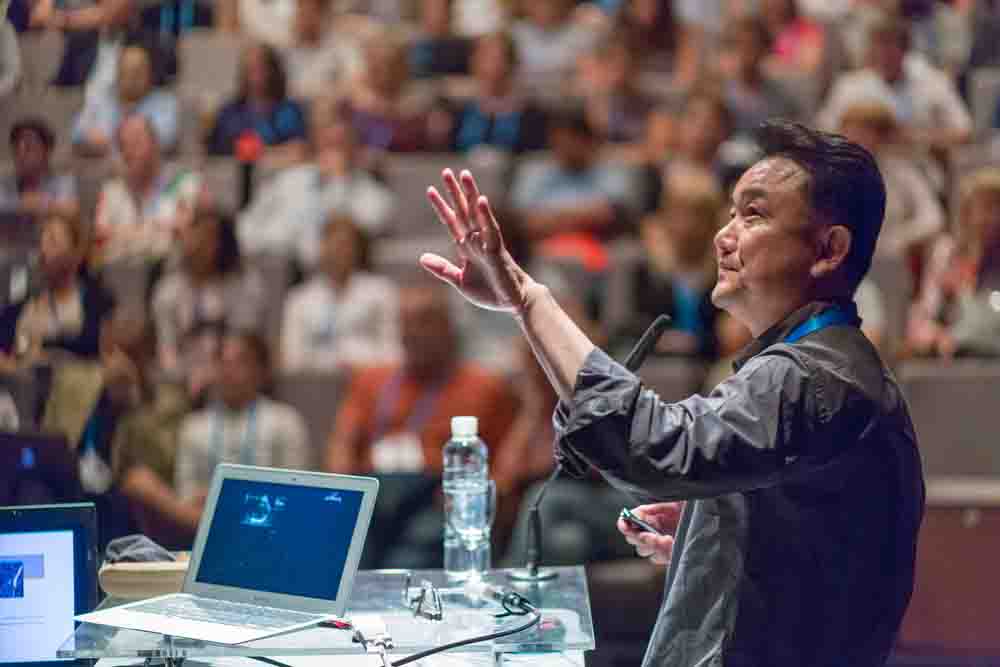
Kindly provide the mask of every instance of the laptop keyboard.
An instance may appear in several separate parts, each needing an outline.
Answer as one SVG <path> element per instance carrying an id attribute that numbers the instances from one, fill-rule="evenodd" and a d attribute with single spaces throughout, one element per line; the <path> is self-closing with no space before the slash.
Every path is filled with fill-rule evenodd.
<path id="1" fill-rule="evenodd" d="M 303 623 L 320 621 L 324 616 L 320 615 L 226 601 L 187 597 L 172 597 L 161 600 L 156 600 L 129 608 L 134 611 L 157 614 L 190 621 L 198 621 L 263 630 L 275 630 Z"/>

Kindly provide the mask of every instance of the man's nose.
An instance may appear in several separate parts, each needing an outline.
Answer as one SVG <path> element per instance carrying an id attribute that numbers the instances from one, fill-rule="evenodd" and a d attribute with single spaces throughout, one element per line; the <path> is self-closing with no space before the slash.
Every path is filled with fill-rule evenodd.
<path id="1" fill-rule="evenodd" d="M 735 232 L 736 218 L 734 217 L 729 219 L 727 223 L 717 232 L 714 238 L 714 244 L 717 250 L 721 253 L 725 253 L 732 252 L 736 246 L 736 236 Z"/>

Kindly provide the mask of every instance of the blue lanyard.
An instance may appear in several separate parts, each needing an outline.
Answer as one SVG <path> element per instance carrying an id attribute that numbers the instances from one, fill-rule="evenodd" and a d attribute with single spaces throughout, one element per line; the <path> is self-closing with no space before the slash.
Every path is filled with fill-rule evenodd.
<path id="1" fill-rule="evenodd" d="M 257 401 L 254 400 L 247 409 L 246 425 L 240 447 L 240 463 L 244 465 L 254 465 L 255 434 Z M 221 407 L 215 411 L 214 426 L 212 440 L 213 444 L 212 448 L 217 462 L 225 462 L 223 457 L 225 445 L 224 432 L 224 418 Z"/>
<path id="2" fill-rule="evenodd" d="M 782 340 L 786 343 L 794 343 L 811 334 L 828 327 L 832 326 L 849 324 L 855 326 L 860 325 L 860 319 L 855 314 L 850 313 L 839 307 L 832 307 L 810 318 L 796 327 Z"/>

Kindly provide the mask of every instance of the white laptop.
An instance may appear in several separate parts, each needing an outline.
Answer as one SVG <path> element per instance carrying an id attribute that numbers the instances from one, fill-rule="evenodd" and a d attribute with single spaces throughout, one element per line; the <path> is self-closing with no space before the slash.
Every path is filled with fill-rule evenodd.
<path id="1" fill-rule="evenodd" d="M 227 464 L 220 464 L 216 469 L 198 531 L 182 593 L 167 595 L 77 616 L 76 620 L 225 644 L 237 644 L 306 627 L 344 615 L 367 534 L 378 489 L 378 479 Z"/>

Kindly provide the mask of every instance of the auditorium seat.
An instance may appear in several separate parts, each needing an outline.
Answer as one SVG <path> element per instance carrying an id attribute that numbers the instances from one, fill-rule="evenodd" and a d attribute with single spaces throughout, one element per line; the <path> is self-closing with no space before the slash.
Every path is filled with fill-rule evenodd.
<path id="1" fill-rule="evenodd" d="M 299 411 L 307 425 L 312 456 L 313 466 L 317 468 L 321 466 L 323 454 L 328 437 L 333 427 L 339 403 L 347 386 L 348 378 L 346 373 L 282 373 L 277 375 L 274 384 L 274 398 L 289 404 Z"/>
<path id="2" fill-rule="evenodd" d="M 929 477 L 964 475 L 1000 476 L 1000 448 L 997 441 L 995 415 L 1000 388 L 1000 362 L 968 359 L 951 362 L 931 361 L 907 361 L 899 367 L 898 376 L 908 402 L 922 454 L 925 475 Z"/>
<path id="3" fill-rule="evenodd" d="M 885 314 L 885 328 L 883 349 L 887 354 L 887 361 L 891 363 L 905 334 L 913 288 L 912 283 L 912 274 L 905 260 L 899 257 L 875 257 L 867 277 L 878 287 L 881 293 Z"/>
<path id="4" fill-rule="evenodd" d="M 996 573 L 996 560 L 1000 550 L 1000 477 L 972 479 L 929 477 L 927 481 L 927 510 L 920 530 L 915 588 L 899 637 L 898 654 L 921 656 L 926 660 L 935 655 L 987 658 L 978 664 L 999 664 L 1000 646 L 1000 580 Z M 940 411 L 937 418 L 952 424 L 953 417 L 943 418 Z"/>
<path id="5" fill-rule="evenodd" d="M 635 269 L 642 257 L 642 248 L 639 243 L 629 240 L 621 240 L 612 244 L 610 250 L 610 265 L 602 301 L 601 324 L 606 332 L 616 332 L 630 320 L 635 310 L 634 298 L 635 294 L 634 276 Z"/>
<path id="6" fill-rule="evenodd" d="M 397 195 L 399 213 L 393 227 L 387 231 L 392 236 L 403 238 L 417 238 L 435 234 L 441 227 L 434 211 L 426 197 L 427 187 L 433 185 L 442 190 L 441 172 L 445 167 L 452 168 L 456 175 L 463 169 L 469 168 L 475 176 L 482 193 L 491 198 L 491 202 L 495 208 L 502 203 L 506 190 L 506 182 L 509 160 L 500 153 L 473 153 L 467 156 L 455 154 L 401 154 L 387 156 L 385 164 L 385 174 L 388 185 Z"/>
<path id="7" fill-rule="evenodd" d="M 403 239 L 378 239 L 373 246 L 372 263 L 374 271 L 397 282 L 402 283 L 423 271 L 418 262 L 419 256 L 426 251 L 455 259 L 455 246 L 443 227 L 439 227 L 437 233 Z"/>
<path id="8" fill-rule="evenodd" d="M 1000 99 L 1000 67 L 981 67 L 973 70 L 969 76 L 969 100 L 974 123 L 974 127 L 977 133 L 984 133 L 989 131 L 993 126 L 994 115 L 998 99 Z"/>
<path id="9" fill-rule="evenodd" d="M 178 43 L 179 73 L 176 92 L 180 98 L 194 101 L 207 106 L 220 106 L 236 94 L 239 77 L 238 73 L 242 46 L 238 36 L 211 29 L 202 29 L 196 28 L 185 33 Z"/>
<path id="10" fill-rule="evenodd" d="M 101 268 L 101 278 L 103 283 L 114 295 L 116 304 L 133 312 L 148 313 L 147 293 L 151 276 L 151 266 L 146 262 L 130 258 L 110 262 Z"/>
<path id="11" fill-rule="evenodd" d="M 246 258 L 247 266 L 259 272 L 261 276 L 265 292 L 263 320 L 263 328 L 262 332 L 272 344 L 277 342 L 279 337 L 283 315 L 285 301 L 292 277 L 292 268 L 287 257 L 273 254 L 255 254 Z"/>
<path id="12" fill-rule="evenodd" d="M 46 90 L 57 74 L 64 55 L 64 37 L 61 32 L 52 30 L 33 30 L 20 33 L 17 39 L 21 57 L 21 81 L 18 87 L 22 93 L 38 94 Z"/>

